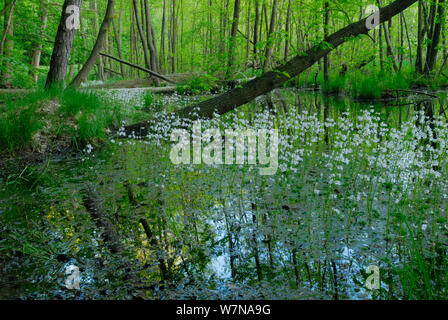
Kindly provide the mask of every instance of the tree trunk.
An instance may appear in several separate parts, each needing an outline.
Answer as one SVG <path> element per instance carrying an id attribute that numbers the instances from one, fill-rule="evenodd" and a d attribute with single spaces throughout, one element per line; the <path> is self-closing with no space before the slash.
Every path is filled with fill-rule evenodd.
<path id="1" fill-rule="evenodd" d="M 423 5 L 422 1 L 424 0 L 419 0 L 418 7 L 418 16 L 417 43 L 416 61 L 415 64 L 415 72 L 420 74 L 423 73 L 423 60 L 422 56 L 423 46 Z"/>
<path id="2" fill-rule="evenodd" d="M 85 63 L 80 71 L 70 85 L 74 87 L 79 87 L 80 84 L 87 79 L 89 73 L 99 58 L 102 47 L 112 20 L 113 19 L 115 0 L 108 0 L 106 12 L 105 16 L 100 28 L 99 33 L 94 46 L 89 57 Z"/>
<path id="3" fill-rule="evenodd" d="M 14 34 L 13 27 L 13 15 L 15 7 L 17 0 L 5 0 L 4 21 L 4 32 L 1 39 L 0 44 L 0 57 L 8 57 L 12 54 L 13 50 L 14 43 L 12 38 Z M 6 60 L 4 63 L 4 70 L 0 74 L 0 85 L 2 86 L 9 87 L 13 85 L 11 83 L 12 79 L 12 68 L 11 63 Z M 6 9 L 9 8 L 9 11 Z"/>
<path id="4" fill-rule="evenodd" d="M 148 73 L 152 76 L 166 81 L 175 84 L 179 84 L 174 81 L 149 69 L 145 68 L 142 67 L 128 62 L 105 53 L 100 53 L 100 55 L 104 56 L 116 61 L 134 68 Z"/>
<path id="5" fill-rule="evenodd" d="M 45 88 L 49 88 L 55 85 L 59 85 L 64 86 L 71 51 L 76 30 L 75 28 L 69 30 L 66 25 L 66 21 L 70 18 L 71 12 L 66 13 L 67 7 L 73 5 L 78 7 L 81 13 L 82 0 L 65 0 L 62 8 L 62 12 L 60 21 L 55 41 L 52 55 L 50 63 L 50 68 L 47 76 Z"/>
<path id="6" fill-rule="evenodd" d="M 268 68 L 272 58 L 274 41 L 273 36 L 275 29 L 276 20 L 277 16 L 277 8 L 278 2 L 277 0 L 273 0 L 273 4 L 270 23 L 267 38 L 267 43 L 264 67 L 265 71 Z"/>
<path id="7" fill-rule="evenodd" d="M 177 5 L 176 4 L 176 0 L 172 0 L 172 4 L 171 23 L 170 46 L 170 55 L 171 69 L 172 73 L 176 73 L 176 60 L 177 38 L 177 20 L 176 9 Z"/>
<path id="8" fill-rule="evenodd" d="M 328 35 L 329 21 L 330 16 L 329 3 L 325 1 L 324 6 L 324 37 L 325 39 Z M 326 92 L 328 90 L 329 80 L 329 55 L 325 55 L 323 64 L 324 66 L 324 83 L 326 88 Z"/>
<path id="9" fill-rule="evenodd" d="M 166 70 L 166 53 L 165 45 L 166 25 L 166 0 L 163 0 L 163 12 L 162 17 L 161 36 L 160 56 L 161 69 L 165 72 Z"/>
<path id="10" fill-rule="evenodd" d="M 445 4 L 445 0 L 439 0 L 437 7 L 437 12 L 434 18 L 434 23 L 431 34 L 431 40 L 428 44 L 426 62 L 424 70 L 424 74 L 429 77 L 431 72 L 434 68 L 438 51 L 438 47 L 440 39 L 444 17 Z"/>
<path id="11" fill-rule="evenodd" d="M 387 47 L 387 53 L 390 58 L 392 61 L 392 65 L 394 69 L 394 71 L 398 73 L 398 68 L 395 57 L 393 53 L 392 44 L 389 32 L 389 28 L 384 24 L 383 23 L 382 28 L 383 29 Z M 381 7 L 382 5 L 382 0 L 378 0 L 378 6 Z M 390 25 L 391 21 L 389 19 L 389 27 Z"/>
<path id="12" fill-rule="evenodd" d="M 259 1 L 261 0 L 255 0 L 255 13 L 254 32 L 254 39 L 253 44 L 254 60 L 256 65 L 257 59 L 257 45 L 259 38 L 258 33 L 259 29 L 260 17 L 260 6 Z"/>
<path id="13" fill-rule="evenodd" d="M 91 9 L 95 12 L 94 16 L 92 20 L 93 24 L 93 31 L 95 35 L 98 33 L 99 26 L 98 25 L 98 9 L 97 5 L 96 0 L 92 0 L 90 4 Z M 104 69 L 103 60 L 101 56 L 100 56 L 97 63 L 98 73 L 98 79 L 102 81 L 104 80 Z"/>
<path id="14" fill-rule="evenodd" d="M 33 49 L 31 53 L 31 65 L 32 69 L 30 71 L 31 76 L 33 77 L 33 80 L 36 84 L 38 80 L 38 69 L 40 65 L 41 54 L 42 50 L 42 40 L 47 26 L 48 14 L 48 0 L 40 0 L 40 18 L 41 26 L 39 34 L 38 33 L 38 38 L 33 45 Z"/>
<path id="15" fill-rule="evenodd" d="M 310 67 L 317 61 L 342 44 L 356 36 L 363 34 L 367 35 L 369 31 L 366 26 L 366 18 L 365 18 L 334 33 L 323 40 L 327 45 L 322 47 L 322 42 L 316 45 L 304 53 L 298 55 L 276 70 L 265 73 L 259 77 L 221 95 L 194 105 L 185 108 L 175 113 L 181 118 L 193 120 L 200 119 L 210 119 L 217 115 L 222 115 L 242 105 L 251 101 L 257 97 L 267 93 L 276 88 L 281 87 L 284 83 Z M 385 7 L 380 10 L 380 22 L 383 23 L 406 9 L 418 0 L 398 0 Z M 137 135 L 145 135 L 148 131 L 148 123 L 139 123 L 125 127 L 127 133 L 133 132 Z"/>
<path id="16" fill-rule="evenodd" d="M 226 75 L 226 79 L 229 79 L 231 75 L 234 71 L 235 51 L 236 35 L 237 37 L 239 19 L 240 13 L 240 0 L 235 0 L 234 11 L 233 21 L 232 24 L 231 37 L 229 47 L 228 65 Z"/>
<path id="17" fill-rule="evenodd" d="M 12 44 L 6 42 L 11 41 L 12 41 L 10 37 L 14 36 L 13 35 L 13 31 L 12 20 L 15 7 L 17 0 L 11 1 L 13 0 L 5 0 L 5 9 L 9 7 L 10 7 L 9 11 L 5 10 L 4 11 L 4 31 L 2 37 L 0 41 L 0 56 L 3 55 L 5 48 L 5 43 L 6 43 L 7 46 Z M 12 51 L 12 46 L 11 49 Z"/>
<path id="18" fill-rule="evenodd" d="M 146 23 L 146 28 L 147 36 L 148 48 L 150 53 L 151 69 L 156 72 L 159 72 L 159 66 L 157 52 L 155 44 L 155 40 L 152 33 L 153 33 L 153 29 L 151 19 L 149 8 L 148 0 L 145 0 L 144 3 L 145 7 Z"/>
<path id="19" fill-rule="evenodd" d="M 121 8 L 120 10 L 120 14 L 119 25 L 118 29 L 117 27 L 114 19 L 112 19 L 112 24 L 114 32 L 116 45 L 117 45 L 117 50 L 118 56 L 121 60 L 123 57 L 122 58 L 121 41 L 121 15 L 122 17 Z M 120 62 L 120 66 L 121 76 L 124 77 L 125 75 L 125 69 L 123 64 L 121 63 Z"/>
<path id="20" fill-rule="evenodd" d="M 284 60 L 285 62 L 288 60 L 289 54 L 289 49 L 291 36 L 290 32 L 291 18 L 292 11 L 291 13 L 292 0 L 289 0 L 288 5 L 286 23 L 285 30 L 285 34 L 286 38 L 285 43 Z"/>
<path id="21" fill-rule="evenodd" d="M 151 70 L 151 62 L 148 53 L 148 47 L 147 40 L 144 34 L 143 27 L 142 29 L 142 24 L 140 23 L 140 19 L 138 9 L 138 5 L 137 0 L 133 0 L 133 4 L 135 19 L 138 32 L 142 43 L 144 56 L 146 67 Z"/>

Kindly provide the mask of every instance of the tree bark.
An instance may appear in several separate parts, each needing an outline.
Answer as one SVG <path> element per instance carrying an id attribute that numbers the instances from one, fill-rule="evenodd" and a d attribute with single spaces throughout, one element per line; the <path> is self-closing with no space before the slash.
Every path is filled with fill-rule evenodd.
<path id="1" fill-rule="evenodd" d="M 242 86 L 229 91 L 221 95 L 192 106 L 187 107 L 175 113 L 181 118 L 193 120 L 202 118 L 207 119 L 213 118 L 216 115 L 222 115 L 242 105 L 251 101 L 257 97 L 267 93 L 276 88 L 281 87 L 284 83 L 310 67 L 317 61 L 342 44 L 352 38 L 362 34 L 367 35 L 369 31 L 366 26 L 367 17 L 332 34 L 322 41 L 328 45 L 323 46 L 321 42 L 304 53 L 298 55 L 276 70 L 265 73 L 258 78 L 248 82 Z M 383 23 L 406 9 L 418 0 L 398 0 L 385 7 L 380 10 L 380 22 Z M 148 131 L 148 122 L 127 126 L 125 129 L 127 133 L 133 132 L 137 135 L 145 135 Z"/>
<path id="2" fill-rule="evenodd" d="M 6 0 L 5 5 L 5 9 L 9 7 L 10 7 L 10 9 L 8 13 L 6 9 L 4 12 L 4 30 L 0 43 L 0 56 L 3 55 L 4 51 L 5 42 L 7 41 L 11 41 L 11 39 L 7 39 L 8 37 L 12 37 L 13 35 L 12 19 L 15 7 L 17 0 L 12 1 L 10 0 Z"/>
<path id="3" fill-rule="evenodd" d="M 226 74 L 226 78 L 229 79 L 231 74 L 234 70 L 235 52 L 235 48 L 236 38 L 238 30 L 238 26 L 240 13 L 240 0 L 235 0 L 234 11 L 233 21 L 232 24 L 231 36 L 229 47 L 228 65 Z"/>
<path id="4" fill-rule="evenodd" d="M 32 68 L 30 72 L 34 82 L 37 83 L 38 79 L 38 69 L 40 65 L 41 54 L 42 50 L 42 39 L 47 26 L 48 14 L 48 0 L 40 0 L 40 18 L 41 26 L 39 31 L 38 38 L 33 45 L 34 48 L 31 53 L 31 64 Z"/>
<path id="5" fill-rule="evenodd" d="M 47 76 L 45 88 L 49 88 L 57 84 L 64 86 L 71 51 L 76 30 L 77 29 L 68 29 L 66 25 L 66 20 L 71 16 L 71 12 L 67 13 L 66 10 L 68 6 L 73 5 L 78 7 L 81 14 L 82 0 L 65 0 L 62 8 L 62 12 L 51 59 L 49 72 Z"/>
<path id="6" fill-rule="evenodd" d="M 92 1 L 91 0 L 90 6 L 92 10 L 94 10 L 95 13 L 93 19 L 92 17 L 93 31 L 95 35 L 98 33 L 99 26 L 98 25 L 98 12 L 96 0 Z M 100 56 L 97 62 L 98 74 L 98 76 L 99 80 L 103 81 L 104 79 L 104 69 L 103 60 L 101 56 Z"/>
<path id="7" fill-rule="evenodd" d="M 0 57 L 8 57 L 12 54 L 13 50 L 14 43 L 12 38 L 14 34 L 13 25 L 13 15 L 15 7 L 17 0 L 11 1 L 5 1 L 4 18 L 4 32 L 1 39 L 0 44 Z M 12 65 L 7 59 L 4 63 L 4 70 L 0 74 L 0 82 L 1 86 L 6 87 L 12 87 Z M 8 13 L 7 8 L 10 8 Z"/>
<path id="8" fill-rule="evenodd" d="M 423 73 L 423 60 L 422 56 L 423 42 L 423 5 L 422 1 L 424 0 L 419 0 L 418 7 L 418 13 L 417 44 L 416 60 L 415 65 L 415 72 L 420 74 Z"/>
<path id="9" fill-rule="evenodd" d="M 329 3 L 326 1 L 324 4 L 324 35 L 325 39 L 328 35 L 329 21 L 330 16 Z M 329 55 L 325 55 L 323 64 L 324 66 L 324 81 L 326 89 L 326 92 L 328 92 L 329 78 Z"/>
<path id="10" fill-rule="evenodd" d="M 89 73 L 97 61 L 100 56 L 100 52 L 102 48 L 104 41 L 107 36 L 107 32 L 110 26 L 111 22 L 113 18 L 114 10 L 115 0 L 108 0 L 106 12 L 105 17 L 101 25 L 97 39 L 89 57 L 85 63 L 80 71 L 75 78 L 71 83 L 70 86 L 75 87 L 79 87 L 80 84 L 87 79 Z"/>
<path id="11" fill-rule="evenodd" d="M 149 8 L 149 5 L 148 0 L 145 0 L 144 3 L 145 6 L 146 24 L 147 37 L 148 47 L 150 53 L 151 69 L 156 72 L 160 72 L 159 69 L 159 65 L 158 61 L 157 50 L 155 44 L 155 40 L 152 34 L 153 30 Z"/>
<path id="12" fill-rule="evenodd" d="M 269 26 L 269 30 L 267 36 L 267 43 L 264 67 L 265 71 L 268 68 L 272 58 L 274 41 L 273 36 L 275 30 L 275 26 L 277 17 L 277 10 L 278 2 L 277 0 L 273 0 L 273 4 L 270 23 Z"/>
<path id="13" fill-rule="evenodd" d="M 393 67 L 395 72 L 398 73 L 398 67 L 396 61 L 396 59 L 393 53 L 392 44 L 391 39 L 389 33 L 389 28 L 385 25 L 387 24 L 383 24 L 382 26 L 382 30 L 383 29 L 387 47 L 387 51 L 388 55 L 392 61 L 392 65 Z M 378 0 L 378 4 L 380 8 L 382 5 L 382 0 Z M 389 27 L 390 25 L 390 20 L 389 22 Z"/>
<path id="14" fill-rule="evenodd" d="M 151 63 L 148 52 L 148 47 L 147 40 L 145 36 L 143 30 L 141 22 L 140 24 L 140 19 L 138 9 L 138 5 L 137 0 L 133 0 L 133 5 L 137 28 L 143 48 L 144 57 L 146 66 L 149 69 L 151 69 Z"/>
<path id="15" fill-rule="evenodd" d="M 257 60 L 257 45 L 259 37 L 258 35 L 260 19 L 260 6 L 259 1 L 261 0 L 255 0 L 255 16 L 254 29 L 254 33 L 253 48 L 255 64 L 256 64 Z"/>
<path id="16" fill-rule="evenodd" d="M 291 23 L 291 19 L 292 11 L 291 13 L 292 0 L 289 0 L 288 5 L 286 22 L 285 31 L 286 37 L 285 42 L 284 61 L 287 61 L 289 56 L 290 42 L 291 36 L 290 31 Z"/>
<path id="17" fill-rule="evenodd" d="M 161 36 L 160 56 L 161 68 L 161 70 L 166 71 L 166 55 L 165 50 L 166 52 L 165 45 L 166 25 L 166 0 L 163 0 L 163 12 L 162 17 Z"/>
<path id="18" fill-rule="evenodd" d="M 121 40 L 121 22 L 120 25 L 117 29 L 117 27 L 114 19 L 112 22 L 115 38 L 115 40 L 117 47 L 118 58 L 122 59 Z M 121 62 L 120 64 L 120 69 L 122 78 L 123 77 L 125 76 L 125 71 L 124 66 Z M 121 21 L 121 9 L 120 11 L 120 23 Z"/>
<path id="19" fill-rule="evenodd" d="M 431 34 L 431 40 L 428 44 L 426 62 L 424 70 L 424 74 L 429 77 L 431 72 L 434 68 L 438 51 L 438 47 L 440 39 L 444 17 L 445 4 L 445 0 L 439 0 L 437 7 L 437 12 L 434 18 L 434 23 Z"/>
<path id="20" fill-rule="evenodd" d="M 170 79 L 151 70 L 131 63 L 115 57 L 108 54 L 102 53 L 99 54 L 101 55 L 117 61 L 121 63 L 129 66 L 142 71 L 149 73 L 150 75 L 161 79 L 174 84 L 178 84 L 176 82 Z"/>

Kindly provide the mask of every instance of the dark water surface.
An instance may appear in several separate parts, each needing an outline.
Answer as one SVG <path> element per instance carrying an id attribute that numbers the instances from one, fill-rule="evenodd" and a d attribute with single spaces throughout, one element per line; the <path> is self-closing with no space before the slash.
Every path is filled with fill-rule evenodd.
<path id="1" fill-rule="evenodd" d="M 447 93 L 438 93 L 439 99 L 421 95 L 385 102 L 359 102 L 349 99 L 284 89 L 273 93 L 239 109 L 215 125 L 245 128 L 278 128 L 280 133 L 279 169 L 274 176 L 260 176 L 256 166 L 242 165 L 173 165 L 169 158 L 171 145 L 159 135 L 142 140 L 115 138 L 104 148 L 87 148 L 81 159 L 55 161 L 13 170 L 4 167 L 0 176 L 0 298 L 56 298 L 101 299 L 131 298 L 137 292 L 149 298 L 246 299 L 371 299 L 441 298 L 446 294 L 447 198 L 446 113 Z M 96 188 L 106 216 L 114 227 L 124 248 L 123 252 L 112 254 L 83 203 L 86 182 L 91 182 Z M 81 291 L 75 292 L 65 288 L 65 269 L 70 263 L 81 268 Z M 381 276 L 380 289 L 366 289 L 366 267 L 378 265 Z M 142 91 L 113 93 L 114 99 L 136 104 L 141 103 Z M 184 105 L 189 103 L 176 95 L 160 103 Z M 143 218 L 153 232 L 150 240 L 142 225 Z M 134 273 L 143 284 L 137 286 L 128 277 Z"/>

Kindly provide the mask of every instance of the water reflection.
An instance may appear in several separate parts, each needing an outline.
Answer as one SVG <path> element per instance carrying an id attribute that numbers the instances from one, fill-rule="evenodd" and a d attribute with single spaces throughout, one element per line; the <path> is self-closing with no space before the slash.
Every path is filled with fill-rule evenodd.
<path id="1" fill-rule="evenodd" d="M 257 123 L 259 115 L 268 110 L 275 115 L 276 125 L 292 138 L 291 156 L 303 147 L 302 158 L 294 168 L 270 177 L 262 177 L 248 167 L 175 167 L 168 160 L 168 146 L 156 146 L 147 141 L 124 140 L 85 162 L 54 163 L 49 170 L 56 185 L 44 182 L 39 191 L 47 195 L 46 200 L 83 218 L 80 222 L 58 220 L 51 228 L 59 229 L 64 241 L 76 241 L 79 237 L 81 243 L 101 239 L 98 235 L 80 236 L 89 220 L 78 194 L 86 181 L 94 181 L 98 186 L 107 209 L 130 253 L 138 262 L 135 267 L 151 289 L 159 283 L 158 264 L 161 256 L 167 263 L 172 284 L 165 284 L 164 291 L 150 290 L 153 298 L 288 298 L 398 298 L 403 293 L 390 287 L 400 277 L 392 271 L 406 262 L 403 247 L 407 231 L 423 232 L 421 228 L 435 212 L 442 212 L 442 193 L 430 193 L 443 185 L 432 185 L 426 180 L 420 183 L 430 192 L 419 191 L 414 196 L 424 203 L 432 203 L 434 207 L 418 207 L 420 215 L 415 217 L 417 203 L 403 196 L 404 192 L 399 183 L 374 179 L 387 177 L 382 168 L 369 165 L 367 150 L 374 155 L 377 151 L 366 143 L 364 132 L 356 132 L 365 126 L 381 132 L 382 126 L 364 124 L 370 121 L 384 122 L 389 128 L 400 129 L 421 110 L 434 133 L 436 115 L 445 115 L 446 95 L 438 99 L 415 96 L 387 102 L 362 103 L 343 98 L 302 92 L 282 88 L 239 109 L 238 114 L 252 125 Z M 101 263 L 117 260 L 97 245 L 90 244 L 79 250 L 88 257 L 78 262 L 85 264 L 91 278 L 107 279 L 98 268 L 99 264 L 92 252 L 103 255 Z M 371 292 L 365 289 L 365 268 L 376 263 L 385 271 L 381 292 Z M 334 123 L 353 126 L 352 139 L 359 139 L 361 147 L 349 153 L 345 148 L 351 141 L 343 141 Z M 149 221 L 159 244 L 156 248 L 146 240 L 138 222 L 142 216 Z M 135 188 L 138 205 L 130 205 L 123 181 L 129 181 Z M 373 109 L 378 120 L 367 119 L 365 111 Z M 293 119 L 307 122 L 307 126 L 290 126 Z M 16 189 L 15 199 L 1 198 L 0 202 L 21 201 Z M 95 281 L 85 286 L 107 286 Z M 322 132 L 311 126 L 322 123 Z M 436 137 L 427 140 L 437 147 Z M 303 133 L 303 139 L 296 141 L 298 133 Z M 378 146 L 384 138 L 381 134 L 379 141 L 373 140 Z M 350 157 L 350 161 L 345 164 L 343 156 Z M 40 212 L 44 212 L 46 204 L 41 204 Z M 432 231 L 435 236 L 439 232 L 435 226 Z"/>

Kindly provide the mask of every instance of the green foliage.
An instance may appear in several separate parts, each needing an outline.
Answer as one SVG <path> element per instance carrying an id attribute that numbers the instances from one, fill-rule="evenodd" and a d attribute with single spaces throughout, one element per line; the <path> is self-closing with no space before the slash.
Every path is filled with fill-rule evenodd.
<path id="1" fill-rule="evenodd" d="M 179 94 L 185 95 L 202 94 L 207 93 L 215 86 L 216 78 L 210 75 L 204 75 L 202 76 L 195 76 L 187 83 L 181 84 L 176 87 L 176 92 Z"/>
<path id="2" fill-rule="evenodd" d="M 338 75 L 334 77 L 330 77 L 329 80 L 328 86 L 324 83 L 322 87 L 323 92 L 326 93 L 338 93 L 343 92 L 346 86 L 346 80 L 345 76 Z"/>
<path id="3" fill-rule="evenodd" d="M 61 102 L 61 106 L 60 110 L 67 115 L 74 116 L 81 112 L 85 113 L 89 113 L 95 110 L 100 109 L 104 109 L 105 107 L 104 103 L 99 96 L 91 92 L 86 92 L 70 88 L 68 88 L 63 92 Z"/>
<path id="4" fill-rule="evenodd" d="M 75 145 L 81 147 L 87 143 L 104 137 L 108 128 L 117 127 L 121 121 L 122 117 L 119 105 L 113 102 L 108 103 L 98 95 L 94 93 L 69 89 L 62 91 L 55 87 L 49 90 L 40 90 L 34 91 L 22 97 L 10 97 L 5 106 L 5 110 L 0 115 L 0 149 L 7 150 L 11 152 L 19 148 L 23 148 L 29 145 L 34 134 L 43 129 L 54 139 L 65 139 L 65 135 L 70 135 Z M 47 106 L 58 109 L 46 111 Z M 58 100 L 61 103 L 59 107 Z"/>
<path id="5" fill-rule="evenodd" d="M 72 131 L 72 138 L 74 142 L 78 147 L 82 147 L 86 144 L 96 139 L 101 139 L 105 137 L 106 129 L 114 126 L 117 127 L 121 120 L 121 115 L 120 108 L 116 103 L 110 102 L 106 103 L 105 99 L 93 92 L 88 91 L 84 91 L 68 88 L 62 94 L 60 111 L 65 117 L 69 117 L 76 121 L 77 125 Z"/>
<path id="6" fill-rule="evenodd" d="M 10 151 L 27 146 L 31 140 L 33 135 L 43 126 L 36 115 L 36 106 L 31 105 L 26 107 L 17 107 L 11 103 L 7 103 L 7 110 L 0 114 L 0 149 L 7 149 Z"/>
<path id="7" fill-rule="evenodd" d="M 377 99 L 381 98 L 383 90 L 381 85 L 378 81 L 376 77 L 368 76 L 363 77 L 359 77 L 355 76 L 352 80 L 351 84 L 352 86 L 352 94 L 355 98 L 364 99 Z"/>
<path id="8" fill-rule="evenodd" d="M 149 91 L 145 93 L 144 98 L 144 106 L 146 107 L 150 107 L 153 103 L 154 102 L 154 98 L 152 94 Z"/>

